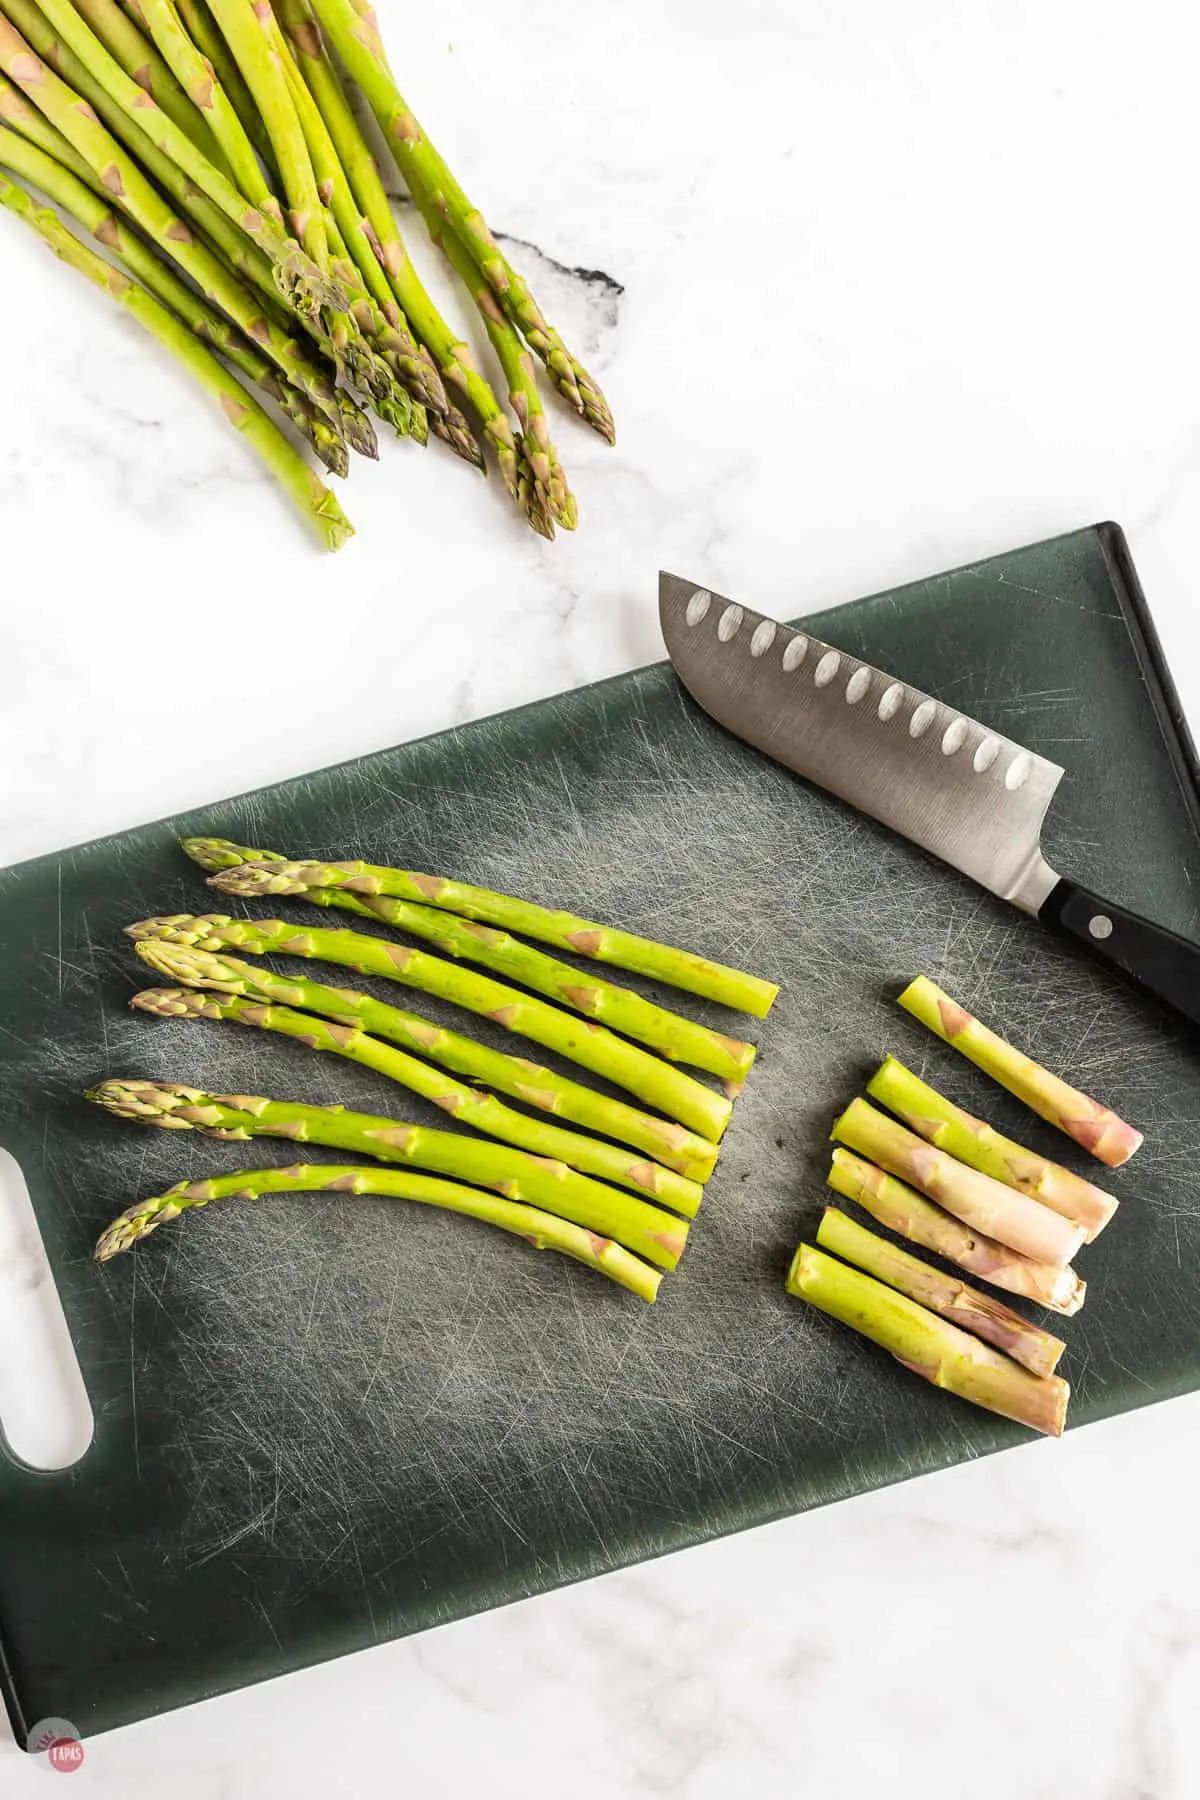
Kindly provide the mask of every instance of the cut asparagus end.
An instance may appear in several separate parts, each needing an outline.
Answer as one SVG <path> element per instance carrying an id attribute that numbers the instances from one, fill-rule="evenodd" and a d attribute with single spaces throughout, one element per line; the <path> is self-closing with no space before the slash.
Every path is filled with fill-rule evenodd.
<path id="1" fill-rule="evenodd" d="M 1143 1143 L 1143 1134 L 1131 1127 L 1107 1107 L 1070 1086 L 987 1027 L 927 977 L 917 977 L 899 997 L 899 1004 L 942 1040 L 952 1046 L 1029 1107 L 1111 1168 L 1123 1165 Z"/>
<path id="2" fill-rule="evenodd" d="M 966 1224 L 1039 1261 L 1065 1268 L 1085 1240 L 1085 1230 L 1053 1212 L 1050 1208 L 958 1162 L 861 1099 L 855 1099 L 835 1123 L 831 1136 L 902 1180 L 909 1182 Z"/>
<path id="3" fill-rule="evenodd" d="M 914 1301 L 811 1246 L 803 1244 L 797 1250 L 787 1275 L 787 1291 L 868 1337 L 925 1380 L 968 1401 L 1048 1435 L 1062 1436 L 1070 1390 L 1068 1384 L 1058 1376 L 1038 1377 Z"/>
<path id="4" fill-rule="evenodd" d="M 1038 1376 L 1052 1375 L 1066 1347 L 1063 1341 L 1038 1327 L 998 1301 L 937 1270 L 858 1224 L 837 1208 L 826 1208 L 817 1233 L 818 1246 L 848 1262 L 1002 1351 Z"/>
<path id="5" fill-rule="evenodd" d="M 827 1184 L 836 1192 L 856 1202 L 881 1224 L 1006 1292 L 1026 1297 L 1065 1316 L 1073 1316 L 1083 1305 L 1087 1286 L 1072 1269 L 1062 1269 L 1023 1256 L 983 1234 L 973 1230 L 904 1183 L 842 1147 L 834 1151 Z"/>
<path id="6" fill-rule="evenodd" d="M 926 1141 L 963 1163 L 1041 1202 L 1086 1229 L 1086 1242 L 1093 1242 L 1117 1210 L 1117 1200 L 1080 1177 L 1010 1139 L 959 1107 L 912 1073 L 893 1056 L 887 1056 L 868 1084 L 868 1093 Z"/>

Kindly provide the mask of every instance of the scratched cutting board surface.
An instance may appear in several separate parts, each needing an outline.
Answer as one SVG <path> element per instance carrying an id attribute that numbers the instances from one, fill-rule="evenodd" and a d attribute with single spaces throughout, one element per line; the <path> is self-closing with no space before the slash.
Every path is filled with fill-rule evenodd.
<path id="1" fill-rule="evenodd" d="M 19 1736 L 39 1716 L 65 1716 L 87 1733 L 524 1595 L 1014 1443 L 1023 1432 L 939 1393 L 782 1292 L 788 1254 L 820 1215 L 829 1123 L 883 1051 L 892 1050 L 998 1124 L 1062 1155 L 1060 1141 L 893 1006 L 898 986 L 922 969 L 1147 1130 L 1146 1148 L 1110 1181 L 1125 1205 L 1084 1260 L 1089 1306 L 1065 1326 L 1075 1425 L 1200 1385 L 1200 1216 L 1191 1175 L 1200 1146 L 1200 1062 L 1187 1034 L 1038 927 L 721 733 L 660 666 L 0 874 L 1 1140 L 25 1170 L 97 1417 L 93 1447 L 70 1471 L 37 1474 L 0 1455 L 0 1646 L 7 1701 Z M 351 1105 L 445 1125 L 380 1077 L 236 1027 L 158 1022 L 125 1009 L 138 980 L 119 927 L 148 913 L 212 909 L 212 897 L 172 844 L 179 830 L 441 870 L 608 918 L 779 978 L 785 991 L 756 1035 L 762 1048 L 681 1268 L 652 1309 L 579 1267 L 463 1220 L 376 1199 L 278 1197 L 195 1212 L 102 1271 L 88 1257 L 112 1213 L 178 1178 L 292 1157 L 282 1144 L 229 1145 L 117 1123 L 79 1098 L 107 1072 Z M 1173 723 L 1119 532 L 1098 527 L 814 618 L 812 628 L 1068 765 L 1046 834 L 1050 858 L 1107 894 L 1194 934 L 1200 865 L 1188 747 Z"/>

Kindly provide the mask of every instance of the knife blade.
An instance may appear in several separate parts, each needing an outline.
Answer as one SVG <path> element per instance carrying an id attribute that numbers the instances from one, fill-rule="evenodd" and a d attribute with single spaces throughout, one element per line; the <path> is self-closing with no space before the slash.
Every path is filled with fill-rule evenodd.
<path id="1" fill-rule="evenodd" d="M 852 656 L 688 580 L 663 572 L 659 579 L 660 622 L 669 657 L 683 684 L 706 712 L 744 741 L 948 863 L 993 893 L 1075 938 L 1102 960 L 1187 1017 L 1200 1024 L 1200 946 L 1093 893 L 1054 870 L 1044 856 L 1040 839 L 1046 814 L 1065 770 L 960 711 Z"/>

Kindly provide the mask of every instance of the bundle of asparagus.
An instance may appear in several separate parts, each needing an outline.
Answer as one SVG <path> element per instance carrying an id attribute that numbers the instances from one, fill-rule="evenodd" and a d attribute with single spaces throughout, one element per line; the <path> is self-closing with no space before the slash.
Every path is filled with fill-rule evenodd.
<path id="1" fill-rule="evenodd" d="M 732 1101 L 675 1065 L 685 1061 L 740 1090 L 755 1050 L 607 980 L 599 980 L 478 919 L 499 916 L 552 944 L 765 1013 L 777 991 L 774 985 L 683 951 L 495 893 L 408 872 L 375 870 L 369 878 L 402 894 L 414 886 L 431 904 L 383 898 L 383 913 L 329 876 L 365 865 L 301 863 L 220 840 L 191 839 L 182 847 L 236 892 L 280 891 L 260 886 L 264 871 L 286 870 L 284 890 L 323 902 L 333 899 L 521 980 L 571 1008 L 571 1012 L 433 955 L 374 935 L 308 929 L 285 921 L 185 915 L 146 920 L 126 928 L 141 959 L 176 985 L 139 992 L 132 1005 L 158 1017 L 232 1022 L 278 1034 L 358 1063 L 427 1099 L 492 1142 L 383 1117 L 256 1096 L 213 1094 L 172 1082 L 107 1080 L 88 1095 L 116 1116 L 231 1140 L 270 1135 L 311 1142 L 430 1172 L 420 1176 L 316 1164 L 180 1184 L 129 1209 L 103 1233 L 95 1254 L 102 1261 L 132 1246 L 166 1220 L 215 1199 L 283 1191 L 345 1191 L 408 1198 L 462 1212 L 576 1257 L 651 1301 L 664 1270 L 676 1267 L 715 1163 Z M 430 992 L 536 1040 L 629 1092 L 651 1112 L 363 993 L 265 969 L 225 954 L 230 949 L 324 959 Z"/>
<path id="2" fill-rule="evenodd" d="M 835 1148 L 827 1183 L 892 1231 L 998 1287 L 1069 1316 L 1083 1305 L 1085 1285 L 1068 1265 L 1076 1250 L 1097 1237 L 1115 1214 L 1116 1200 L 1073 1172 L 1028 1149 L 961 1109 L 889 1055 L 869 1082 L 867 1092 L 895 1118 L 856 1098 L 833 1125 Z M 801 1244 L 788 1274 L 788 1290 L 872 1339 L 930 1382 L 1033 1428 L 1059 1436 L 1064 1426 L 1070 1388 L 1054 1372 L 1064 1344 L 1010 1309 L 881 1239 L 835 1208 L 827 1208 L 817 1233 L 818 1249 Z M 903 993 L 900 1004 L 1099 1158 L 1113 1165 L 1131 1156 L 1142 1138 L 1107 1108 L 1073 1089 L 989 1030 L 922 976 Z"/>
<path id="3" fill-rule="evenodd" d="M 347 474 L 351 454 L 378 455 L 370 414 L 422 445 L 431 431 L 481 471 L 489 445 L 507 490 L 534 529 L 547 538 L 576 524 L 576 505 L 555 449 L 535 376 L 534 356 L 571 407 L 611 443 L 613 422 L 600 390 L 548 322 L 400 94 L 367 0 L 0 0 L 0 203 L 31 227 L 57 255 L 110 294 L 197 377 L 333 550 L 353 531 L 337 502 L 294 447 L 297 435 L 333 475 Z M 478 309 L 507 388 L 510 418 L 461 337 L 442 317 L 415 269 L 389 202 L 384 177 L 350 98 L 356 87 L 373 113 L 426 227 Z M 33 194 L 40 194 L 102 248 L 95 251 Z"/>

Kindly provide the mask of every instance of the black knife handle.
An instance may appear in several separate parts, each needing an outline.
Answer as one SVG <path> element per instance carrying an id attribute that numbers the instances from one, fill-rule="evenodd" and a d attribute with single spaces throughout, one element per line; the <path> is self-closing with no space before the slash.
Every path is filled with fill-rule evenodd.
<path id="1" fill-rule="evenodd" d="M 1060 878 L 1041 908 L 1038 917 L 1083 943 L 1100 960 L 1127 977 L 1193 1023 L 1200 1024 L 1200 945 L 1180 936 L 1093 893 L 1068 879 Z"/>

